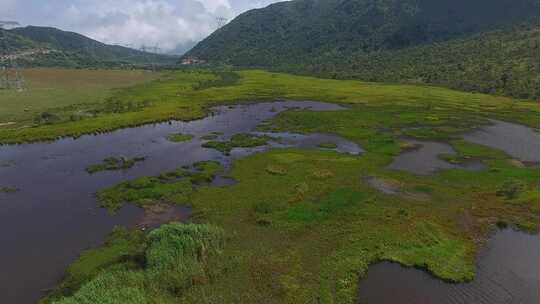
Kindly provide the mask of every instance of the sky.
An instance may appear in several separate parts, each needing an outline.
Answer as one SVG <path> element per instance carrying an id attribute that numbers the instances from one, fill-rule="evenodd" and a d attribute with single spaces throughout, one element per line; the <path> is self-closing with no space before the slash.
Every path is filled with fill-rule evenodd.
<path id="1" fill-rule="evenodd" d="M 281 0 L 0 0 L 0 21 L 16 21 L 24 25 L 51 26 L 65 30 L 77 32 L 102 42 L 113 44 L 119 44 L 136 48 L 143 46 L 158 47 L 164 52 L 170 52 L 181 53 L 211 33 L 218 27 L 217 17 L 222 17 L 231 20 L 240 13 L 250 9 L 263 7 Z"/>

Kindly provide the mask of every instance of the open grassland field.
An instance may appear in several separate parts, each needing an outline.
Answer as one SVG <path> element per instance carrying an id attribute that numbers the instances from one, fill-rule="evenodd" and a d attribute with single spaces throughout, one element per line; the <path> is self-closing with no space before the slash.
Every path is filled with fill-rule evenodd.
<path id="1" fill-rule="evenodd" d="M 409 85 L 395 85 L 348 81 L 330 80 L 257 71 L 218 72 L 192 70 L 170 72 L 151 82 L 117 90 L 100 103 L 81 103 L 77 96 L 85 92 L 94 98 L 98 98 L 99 90 L 77 89 L 75 85 L 61 86 L 70 90 L 55 102 L 50 99 L 49 109 L 45 106 L 34 114 L 31 126 L 26 128 L 4 127 L 0 130 L 0 142 L 9 143 L 50 139 L 65 136 L 77 136 L 95 132 L 105 132 L 119 128 L 172 119 L 189 120 L 204 117 L 207 113 L 209 107 L 215 105 L 281 99 L 306 99 L 339 103 L 363 107 L 367 117 L 372 110 L 377 109 L 388 114 L 385 119 L 390 120 L 396 113 L 405 117 L 399 121 L 405 124 L 420 124 L 437 125 L 444 121 L 467 120 L 472 116 L 477 117 L 492 116 L 520 122 L 536 127 L 540 126 L 540 104 L 532 101 L 520 101 L 508 98 L 454 91 L 449 89 Z M 29 117 L 20 112 L 19 116 L 8 115 L 4 120 L 19 122 L 27 121 Z M 118 87 L 110 80 L 106 86 Z M 39 103 L 39 98 L 33 96 L 34 103 Z M 8 100 L 7 96 L 3 96 L 1 101 Z M 134 72 L 111 72 L 121 74 Z M 405 114 L 408 109 L 414 113 Z M 391 106 L 387 111 L 381 110 Z"/>
<path id="2" fill-rule="evenodd" d="M 93 118 L 47 124 L 27 129 L 2 131 L 1 138 L 6 142 L 73 136 L 160 120 L 202 118 L 211 105 L 283 98 L 335 102 L 348 106 L 347 110 L 322 112 L 290 109 L 258 127 L 262 130 L 336 134 L 361 145 L 366 153 L 353 155 L 322 149 L 275 149 L 237 160 L 229 173 L 238 183 L 227 186 L 212 186 L 196 181 L 205 180 L 220 168 L 213 162 L 201 163 L 196 176 L 178 171 L 127 182 L 101 190 L 98 195 L 101 205 L 114 211 L 124 203 L 131 202 L 143 207 L 165 203 L 187 203 L 193 207 L 193 225 L 170 224 L 146 234 L 115 231 L 106 246 L 85 252 L 69 270 L 67 280 L 43 302 L 64 304 L 117 303 L 355 303 L 358 279 L 365 276 L 369 265 L 385 259 L 421 268 L 446 281 L 465 282 L 475 278 L 475 256 L 493 228 L 510 226 L 527 231 L 537 231 L 540 217 L 540 170 L 532 165 L 528 167 L 500 151 L 464 141 L 462 135 L 496 118 L 540 128 L 540 103 L 428 87 L 327 80 L 258 71 L 240 71 L 235 78 L 227 72 L 184 71 L 170 73 L 144 87 L 139 86 L 116 92 L 117 101 L 143 105 L 132 111 L 102 112 Z M 477 159 L 486 166 L 483 170 L 452 169 L 439 171 L 428 177 L 387 169 L 393 158 L 411 147 L 403 143 L 404 136 L 448 142 L 458 153 L 451 160 Z M 375 178 L 396 189 L 393 194 L 377 191 L 366 181 Z"/>
<path id="3" fill-rule="evenodd" d="M 157 74 L 145 71 L 129 70 L 79 70 L 57 69 L 23 69 L 22 74 L 25 81 L 25 91 L 19 92 L 12 90 L 0 90 L 0 128 L 19 128 L 24 126 L 33 125 L 42 113 L 50 112 L 56 109 L 72 106 L 76 109 L 76 105 L 102 103 L 108 98 L 114 94 L 115 89 L 127 87 L 157 78 Z"/>

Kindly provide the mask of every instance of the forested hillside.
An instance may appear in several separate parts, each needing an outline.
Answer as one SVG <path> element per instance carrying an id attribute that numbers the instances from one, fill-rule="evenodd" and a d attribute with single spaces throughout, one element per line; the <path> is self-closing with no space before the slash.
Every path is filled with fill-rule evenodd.
<path id="1" fill-rule="evenodd" d="M 343 79 L 359 79 L 371 81 L 435 84 L 463 90 L 505 95 L 529 99 L 540 99 L 540 28 L 531 27 L 517 29 L 484 33 L 468 38 L 396 50 L 356 53 L 348 57 L 321 56 L 306 64 L 294 65 L 281 65 L 279 69 L 302 73 L 313 74 L 324 77 Z"/>
<path id="2" fill-rule="evenodd" d="M 395 82 L 419 82 L 442 85 L 469 90 L 503 94 L 527 98 L 538 98 L 539 58 L 537 26 L 540 15 L 540 2 L 536 0 L 366 0 L 297 0 L 275 4 L 263 9 L 246 12 L 196 46 L 185 56 L 245 67 L 262 67 L 302 73 L 315 73 L 321 76 Z"/>
<path id="3" fill-rule="evenodd" d="M 163 65 L 172 64 L 178 59 L 174 57 L 148 53 L 120 46 L 108 45 L 76 33 L 63 31 L 55 28 L 30 26 L 22 28 L 18 28 L 2 31 L 0 37 L 5 37 L 0 43 L 0 54 L 4 60 L 8 58 L 23 66 L 52 66 L 75 67 L 104 67 L 124 65 L 146 65 L 151 63 Z"/>

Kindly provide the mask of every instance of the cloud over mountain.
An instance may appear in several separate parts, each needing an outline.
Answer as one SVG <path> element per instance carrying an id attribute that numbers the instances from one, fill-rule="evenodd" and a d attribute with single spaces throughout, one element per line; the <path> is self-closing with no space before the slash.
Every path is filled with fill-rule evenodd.
<path id="1" fill-rule="evenodd" d="M 224 17 L 230 20 L 240 13 L 248 9 L 265 6 L 277 0 L 252 1 L 246 0 L 104 0 L 100 1 L 86 0 L 53 0 L 49 1 L 33 0 L 1 0 L 0 5 L 0 20 L 15 20 L 25 25 L 34 25 L 51 26 L 78 32 L 103 42 L 139 47 L 143 46 L 154 47 L 158 46 L 165 51 L 172 51 L 181 52 L 205 37 L 218 27 L 217 17 Z"/>

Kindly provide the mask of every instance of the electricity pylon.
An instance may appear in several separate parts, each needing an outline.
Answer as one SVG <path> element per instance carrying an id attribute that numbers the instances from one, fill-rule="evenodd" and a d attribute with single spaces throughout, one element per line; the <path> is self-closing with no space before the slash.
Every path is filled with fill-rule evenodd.
<path id="1" fill-rule="evenodd" d="M 24 88 L 24 80 L 22 75 L 16 63 L 16 55 L 10 54 L 9 47 L 7 39 L 7 35 L 5 31 L 5 27 L 12 27 L 20 25 L 18 22 L 10 21 L 0 21 L 0 66 L 0 89 L 15 89 L 18 91 L 22 91 Z"/>
<path id="2" fill-rule="evenodd" d="M 149 47 L 143 44 L 140 48 L 139 50 L 142 52 L 146 62 L 150 65 L 152 72 L 156 72 L 157 67 L 156 69 L 157 64 L 156 62 L 157 58 L 155 57 L 160 54 L 162 49 L 159 46 L 159 44 L 157 44 L 153 47 Z"/>
<path id="3" fill-rule="evenodd" d="M 222 27 L 227 24 L 228 20 L 227 18 L 221 16 L 217 16 L 219 17 L 216 17 L 217 29 L 221 28 Z"/>

